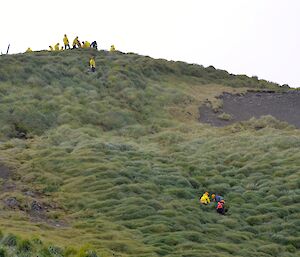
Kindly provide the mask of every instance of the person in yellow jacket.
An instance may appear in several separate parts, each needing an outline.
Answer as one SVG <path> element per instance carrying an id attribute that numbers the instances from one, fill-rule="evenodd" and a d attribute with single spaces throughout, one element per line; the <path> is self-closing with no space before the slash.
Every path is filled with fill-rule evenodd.
<path id="1" fill-rule="evenodd" d="M 32 50 L 29 46 L 26 51 L 26 53 L 28 53 L 32 52 Z"/>
<path id="2" fill-rule="evenodd" d="M 90 42 L 86 41 L 83 41 L 82 44 L 82 48 L 90 48 L 91 45 Z"/>
<path id="3" fill-rule="evenodd" d="M 115 52 L 116 50 L 114 45 L 111 45 L 110 52 Z"/>
<path id="4" fill-rule="evenodd" d="M 49 47 L 49 51 L 54 51 L 53 47 L 50 45 Z"/>
<path id="5" fill-rule="evenodd" d="M 55 52 L 56 51 L 59 51 L 60 49 L 60 44 L 58 42 L 54 47 Z"/>
<path id="6" fill-rule="evenodd" d="M 70 48 L 70 46 L 68 38 L 66 34 L 65 33 L 63 40 L 65 49 L 67 49 L 67 46 L 69 50 Z"/>
<path id="7" fill-rule="evenodd" d="M 93 55 L 90 59 L 89 64 L 90 64 L 90 68 L 92 72 L 95 72 L 96 65 L 95 61 L 95 57 Z"/>
<path id="8" fill-rule="evenodd" d="M 73 40 L 72 47 L 74 49 L 75 49 L 77 44 L 78 37 L 77 37 Z"/>
<path id="9" fill-rule="evenodd" d="M 78 48 L 81 48 L 81 44 L 77 35 L 76 37 L 73 41 L 73 45 L 72 43 L 73 49 L 77 48 L 78 45 Z"/>
<path id="10" fill-rule="evenodd" d="M 209 193 L 207 192 L 205 192 L 200 199 L 200 203 L 205 204 L 206 205 L 210 203 Z"/>

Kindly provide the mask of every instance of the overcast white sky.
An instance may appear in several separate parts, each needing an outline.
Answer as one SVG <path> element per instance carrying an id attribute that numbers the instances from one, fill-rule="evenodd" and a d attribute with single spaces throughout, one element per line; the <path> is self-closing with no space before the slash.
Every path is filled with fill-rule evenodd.
<path id="1" fill-rule="evenodd" d="M 0 51 L 5 52 L 9 42 L 11 45 L 11 53 L 24 52 L 29 46 L 34 50 L 47 49 L 49 45 L 61 42 L 64 34 L 68 35 L 70 42 L 77 34 L 81 41 L 86 40 L 90 41 L 97 40 L 101 49 L 108 49 L 111 44 L 115 44 L 116 48 L 124 52 L 132 52 L 157 58 L 163 58 L 171 60 L 179 60 L 227 70 L 231 73 L 253 75 L 282 84 L 287 83 L 291 86 L 296 87 L 300 86 L 300 0 L 116 0 L 112 1 L 106 0 L 70 0 L 16 0 L 1 2 L 0 29 Z"/>

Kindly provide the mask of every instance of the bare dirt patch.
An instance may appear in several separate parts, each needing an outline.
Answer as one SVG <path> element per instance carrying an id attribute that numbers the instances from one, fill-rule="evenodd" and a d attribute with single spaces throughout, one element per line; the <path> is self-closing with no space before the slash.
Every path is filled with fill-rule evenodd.
<path id="1" fill-rule="evenodd" d="M 214 110 L 208 103 L 200 107 L 200 122 L 207 123 L 219 127 L 232 124 L 236 122 L 249 120 L 253 117 L 258 118 L 266 115 L 270 115 L 281 121 L 287 122 L 299 128 L 300 128 L 300 91 L 292 91 L 290 92 L 281 93 L 269 92 L 250 92 L 243 94 L 236 94 L 224 93 L 218 98 L 222 100 L 223 104 L 218 110 Z"/>
<path id="2" fill-rule="evenodd" d="M 22 212 L 23 214 L 27 215 L 31 222 L 36 222 L 41 223 L 46 223 L 51 226 L 60 227 L 69 227 L 68 223 L 64 220 L 54 219 L 48 216 L 53 212 L 64 212 L 58 205 L 53 202 L 49 203 L 37 198 L 37 196 L 26 198 L 19 200 L 15 196 L 10 196 L 2 200 L 6 209 L 11 210 L 18 212 Z"/>
<path id="3" fill-rule="evenodd" d="M 8 167 L 7 167 L 2 164 L 0 164 L 0 178 L 3 178 L 1 179 L 6 180 L 10 177 L 11 173 Z"/>

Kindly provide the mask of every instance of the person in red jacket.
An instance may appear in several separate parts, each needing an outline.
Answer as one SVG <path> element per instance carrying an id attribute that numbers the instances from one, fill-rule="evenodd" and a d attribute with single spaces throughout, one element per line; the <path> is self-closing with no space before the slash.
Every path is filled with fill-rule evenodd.
<path id="1" fill-rule="evenodd" d="M 218 202 L 216 207 L 216 211 L 220 214 L 225 215 L 225 214 L 227 211 L 227 209 L 225 207 L 225 202 L 226 201 L 222 200 Z"/>

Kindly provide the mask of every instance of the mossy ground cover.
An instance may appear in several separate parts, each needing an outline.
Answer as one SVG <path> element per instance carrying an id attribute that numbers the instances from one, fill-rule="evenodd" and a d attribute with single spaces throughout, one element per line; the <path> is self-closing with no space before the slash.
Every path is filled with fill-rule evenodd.
<path id="1" fill-rule="evenodd" d="M 217 108 L 223 103 L 214 97 L 224 92 L 244 92 L 247 88 L 280 90 L 278 85 L 243 76 L 235 76 L 213 68 L 154 59 L 133 54 L 98 52 L 90 50 L 60 52 L 42 52 L 11 56 L 0 56 L 0 106 L 1 162 L 9 167 L 14 174 L 8 181 L 1 182 L 14 184 L 13 190 L 2 190 L 0 224 L 5 233 L 13 233 L 31 240 L 34 235 L 47 244 L 55 244 L 61 249 L 88 244 L 97 250 L 99 256 L 216 256 L 297 256 L 300 245 L 299 234 L 299 204 L 300 131 L 269 116 L 223 128 L 214 128 L 197 122 L 199 105 L 209 101 Z M 54 206 L 40 219 L 35 219 L 24 209 L 10 210 L 5 204 L 6 197 L 14 197 L 24 207 L 32 199 L 23 192 L 33 191 L 46 206 Z M 225 216 L 218 215 L 212 206 L 199 206 L 198 197 L 206 190 L 224 195 L 229 205 L 229 213 Z M 87 66 L 89 57 L 96 54 L 97 72 L 89 73 Z M 77 256 L 79 250 L 69 255 Z"/>

